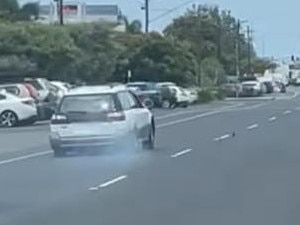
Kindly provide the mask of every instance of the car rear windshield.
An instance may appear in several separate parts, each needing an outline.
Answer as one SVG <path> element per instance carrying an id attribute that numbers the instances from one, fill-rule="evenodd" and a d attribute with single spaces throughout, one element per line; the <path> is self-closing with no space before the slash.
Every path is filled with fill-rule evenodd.
<path id="1" fill-rule="evenodd" d="M 113 95 L 109 94 L 102 94 L 100 95 L 89 95 L 71 96 L 67 96 L 63 99 L 59 109 L 59 113 L 65 114 L 72 113 L 95 113 L 110 112 L 115 111 L 117 110 Z"/>

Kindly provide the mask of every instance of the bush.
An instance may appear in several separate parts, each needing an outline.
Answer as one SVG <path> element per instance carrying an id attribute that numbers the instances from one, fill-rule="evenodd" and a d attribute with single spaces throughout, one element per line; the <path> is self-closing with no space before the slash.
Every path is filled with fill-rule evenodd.
<path id="1" fill-rule="evenodd" d="M 205 103 L 210 102 L 214 100 L 215 100 L 215 98 L 213 92 L 210 90 L 202 90 L 198 92 L 198 103 Z"/>

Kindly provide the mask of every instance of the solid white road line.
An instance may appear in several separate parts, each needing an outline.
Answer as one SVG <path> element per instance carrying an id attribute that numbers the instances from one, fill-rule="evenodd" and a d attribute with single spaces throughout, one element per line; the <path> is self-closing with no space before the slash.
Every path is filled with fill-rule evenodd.
<path id="1" fill-rule="evenodd" d="M 278 117 L 273 116 L 275 117 L 270 117 L 269 120 L 271 122 L 275 121 L 277 118 Z"/>
<path id="2" fill-rule="evenodd" d="M 191 149 L 187 149 L 176 153 L 171 156 L 172 158 L 176 158 L 184 155 L 191 152 L 193 150 Z"/>
<path id="3" fill-rule="evenodd" d="M 230 136 L 231 135 L 228 134 L 224 135 L 220 137 L 215 138 L 214 140 L 217 141 L 221 141 L 229 138 Z"/>
<path id="4" fill-rule="evenodd" d="M 258 128 L 258 124 L 254 124 L 252 125 L 247 127 L 248 130 L 252 130 Z"/>
<path id="5" fill-rule="evenodd" d="M 94 187 L 90 187 L 89 190 L 92 191 L 96 191 L 100 189 L 101 188 L 105 188 L 109 186 L 125 179 L 129 176 L 125 175 L 121 175 L 123 176 L 120 176 L 104 183 Z"/>
<path id="6" fill-rule="evenodd" d="M 0 165 L 8 164 L 11 163 L 20 161 L 29 159 L 41 156 L 47 155 L 52 153 L 52 151 L 45 151 L 41 152 L 30 154 L 23 156 L 18 157 L 5 160 L 0 161 Z"/>
<path id="7" fill-rule="evenodd" d="M 283 115 L 287 115 L 293 113 L 289 110 L 286 111 L 285 112 L 284 110 Z"/>
<path id="8" fill-rule="evenodd" d="M 176 120 L 169 122 L 163 124 L 157 125 L 157 128 L 161 128 L 171 126 L 177 124 L 186 122 L 198 119 L 198 118 L 202 118 L 202 117 L 214 115 L 219 113 L 222 111 L 211 111 L 213 112 L 209 112 L 202 114 L 200 114 L 195 116 L 189 117 L 182 119 Z"/>

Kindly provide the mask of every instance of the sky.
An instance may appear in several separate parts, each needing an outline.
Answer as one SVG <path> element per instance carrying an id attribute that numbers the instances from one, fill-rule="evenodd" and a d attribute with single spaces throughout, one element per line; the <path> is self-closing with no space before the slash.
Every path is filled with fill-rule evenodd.
<path id="1" fill-rule="evenodd" d="M 288 57 L 293 54 L 300 55 L 300 31 L 299 27 L 300 15 L 299 11 L 300 5 L 300 0 L 294 0 L 274 1 L 266 0 L 195 0 L 194 3 L 213 5 L 218 5 L 221 9 L 230 10 L 232 15 L 242 20 L 246 20 L 253 30 L 254 43 L 257 53 L 261 56 Z M 76 0 L 79 1 L 88 3 L 107 4 L 117 4 L 125 15 L 131 20 L 136 19 L 144 20 L 144 12 L 141 10 L 144 0 Z M 164 13 L 168 10 L 187 2 L 187 0 L 149 0 L 150 4 L 150 20 Z M 193 3 L 190 3 L 160 19 L 153 22 L 150 26 L 152 30 L 157 30 L 161 31 L 167 25 L 176 17 L 184 13 L 187 7 L 191 7 Z M 18 0 L 22 3 L 37 0 Z M 39 0 L 44 4 L 53 0 Z M 73 0 L 64 0 L 69 1 Z"/>

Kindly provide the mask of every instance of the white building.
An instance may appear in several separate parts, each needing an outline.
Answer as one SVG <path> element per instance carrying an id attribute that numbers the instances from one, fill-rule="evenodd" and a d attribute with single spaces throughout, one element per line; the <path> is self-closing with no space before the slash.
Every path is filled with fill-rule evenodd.
<path id="1" fill-rule="evenodd" d="M 83 3 L 76 1 L 68 1 L 70 2 L 65 1 L 63 7 L 64 23 L 67 24 L 82 23 L 97 22 L 101 22 L 101 21 L 119 24 L 125 28 L 124 22 L 122 19 L 122 15 L 121 11 L 117 5 L 111 5 L 89 4 Z M 40 4 L 39 9 L 40 9 L 39 14 L 39 18 L 38 22 L 46 24 L 51 24 L 59 22 L 59 5 L 53 1 L 52 3 L 45 5 Z M 119 26 L 118 30 L 122 30 Z"/>

